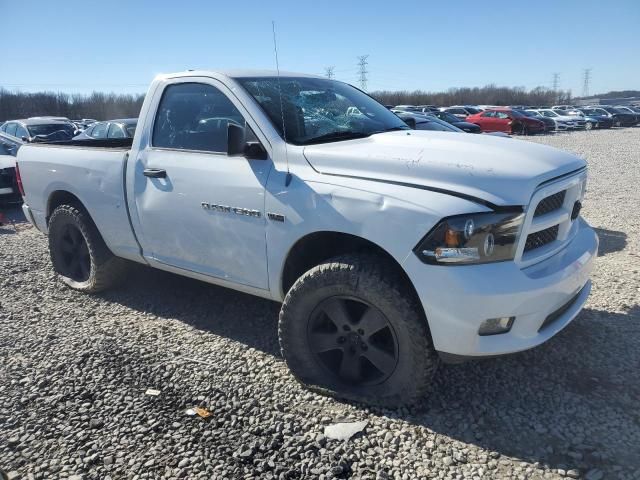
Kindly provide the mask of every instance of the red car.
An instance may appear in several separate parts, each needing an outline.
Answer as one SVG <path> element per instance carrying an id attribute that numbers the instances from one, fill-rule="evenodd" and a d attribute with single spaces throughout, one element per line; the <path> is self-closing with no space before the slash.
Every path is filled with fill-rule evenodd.
<path id="1" fill-rule="evenodd" d="M 545 123 L 527 116 L 515 110 L 505 108 L 503 109 L 489 109 L 479 113 L 467 117 L 466 121 L 480 126 L 483 132 L 503 132 L 511 134 L 520 134 L 525 135 L 545 132 Z"/>

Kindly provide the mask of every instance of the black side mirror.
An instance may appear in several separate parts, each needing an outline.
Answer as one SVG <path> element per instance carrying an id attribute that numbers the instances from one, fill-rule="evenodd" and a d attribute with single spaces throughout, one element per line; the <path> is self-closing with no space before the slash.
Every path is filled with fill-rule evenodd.
<path id="1" fill-rule="evenodd" d="M 227 152 L 228 156 L 233 156 L 244 155 L 244 151 L 246 143 L 246 138 L 245 129 L 239 125 L 229 122 L 227 128 Z"/>
<path id="2" fill-rule="evenodd" d="M 227 130 L 227 152 L 228 156 L 243 156 L 248 159 L 263 160 L 268 157 L 267 151 L 264 148 L 260 142 L 247 142 L 245 128 L 233 123 L 229 123 Z"/>
<path id="3" fill-rule="evenodd" d="M 23 142 L 27 142 L 29 141 L 29 137 L 25 136 L 22 136 L 21 139 Z"/>
<path id="4" fill-rule="evenodd" d="M 410 128 L 415 130 L 416 128 L 416 120 L 413 118 L 405 118 L 407 119 L 403 119 L 403 120 Z"/>
<path id="5" fill-rule="evenodd" d="M 263 146 L 260 142 L 250 142 L 245 144 L 244 155 L 247 159 L 260 160 L 267 160 L 268 156 L 267 152 Z"/>

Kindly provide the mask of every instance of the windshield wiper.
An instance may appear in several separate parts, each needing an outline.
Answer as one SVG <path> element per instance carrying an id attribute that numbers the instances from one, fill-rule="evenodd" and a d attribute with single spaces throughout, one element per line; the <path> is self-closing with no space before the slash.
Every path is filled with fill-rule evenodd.
<path id="1" fill-rule="evenodd" d="M 336 131 L 308 139 L 302 142 L 304 145 L 316 143 L 329 142 L 335 140 L 345 140 L 363 138 L 367 137 L 374 133 L 379 133 L 377 132 L 371 132 L 367 133 L 363 132 L 345 131 Z"/>
<path id="2" fill-rule="evenodd" d="M 386 129 L 372 132 L 372 134 L 385 133 L 385 132 L 398 131 L 411 130 L 411 128 L 407 126 L 406 127 L 402 126 L 394 126 L 396 127 L 391 127 Z"/>

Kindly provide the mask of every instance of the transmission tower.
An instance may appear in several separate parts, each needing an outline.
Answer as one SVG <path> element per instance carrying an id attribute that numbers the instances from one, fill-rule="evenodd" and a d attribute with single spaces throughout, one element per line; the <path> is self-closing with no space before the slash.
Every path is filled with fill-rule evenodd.
<path id="1" fill-rule="evenodd" d="M 333 66 L 327 66 L 329 67 L 325 67 L 325 76 L 330 79 L 334 78 L 334 71 L 335 67 Z"/>
<path id="2" fill-rule="evenodd" d="M 553 74 L 553 87 L 552 87 L 555 92 L 557 92 L 559 85 L 560 74 L 556 72 L 554 73 Z"/>
<path id="3" fill-rule="evenodd" d="M 359 78 L 360 86 L 361 90 L 366 91 L 367 89 L 367 76 L 368 72 L 366 68 L 367 64 L 368 64 L 367 59 L 369 55 L 358 56 Z"/>
<path id="4" fill-rule="evenodd" d="M 583 93 L 583 97 L 588 97 L 589 95 L 589 86 L 591 78 L 591 73 L 592 69 L 590 68 L 586 68 L 588 69 L 584 69 L 583 76 L 584 74 Z"/>

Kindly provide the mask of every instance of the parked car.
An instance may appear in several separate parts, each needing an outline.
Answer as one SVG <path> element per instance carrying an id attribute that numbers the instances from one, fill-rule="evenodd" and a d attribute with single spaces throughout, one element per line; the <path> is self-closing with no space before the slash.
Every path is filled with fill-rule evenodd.
<path id="1" fill-rule="evenodd" d="M 71 139 L 77 130 L 74 124 L 69 121 L 47 118 L 49 117 L 32 117 L 32 118 L 16 120 L 10 120 L 4 123 L 0 128 L 0 132 L 19 139 L 26 143 L 66 140 Z"/>
<path id="2" fill-rule="evenodd" d="M 412 130 L 394 114 L 355 87 L 322 77 L 243 71 L 239 74 L 198 71 L 156 77 L 142 106 L 140 124 L 134 139 L 107 139 L 99 143 L 68 141 L 68 146 L 24 145 L 17 154 L 18 175 L 22 178 L 25 217 L 47 235 L 53 268 L 68 287 L 83 292 L 95 292 L 116 284 L 126 272 L 126 259 L 283 303 L 278 328 L 283 357 L 294 375 L 308 387 L 357 401 L 390 406 L 420 402 L 433 387 L 432 378 L 441 359 L 452 362 L 525 350 L 549 340 L 577 316 L 591 291 L 590 274 L 599 247 L 596 233 L 579 215 L 587 178 L 587 162 L 568 152 L 529 142 L 515 142 L 489 136 Z M 212 123 L 213 129 L 204 133 L 193 127 L 214 114 L 225 122 Z M 345 123 L 343 114 L 350 105 L 358 108 L 364 118 Z"/>
<path id="3" fill-rule="evenodd" d="M 93 119 L 78 119 L 74 120 L 71 120 L 77 127 L 80 131 L 83 131 L 87 129 L 92 124 L 97 122 L 97 120 Z"/>
<path id="4" fill-rule="evenodd" d="M 522 114 L 535 119 L 541 121 L 545 124 L 545 132 L 553 132 L 557 130 L 556 122 L 552 119 L 544 116 L 538 112 L 534 110 L 528 109 L 530 110 L 519 110 Z"/>
<path id="5" fill-rule="evenodd" d="M 614 127 L 627 127 L 636 125 L 638 122 L 638 118 L 634 114 L 617 109 L 617 108 L 605 105 L 602 105 L 598 107 L 593 107 L 600 111 L 604 111 L 612 119 Z"/>
<path id="6" fill-rule="evenodd" d="M 577 130 L 586 128 L 586 121 L 580 117 L 565 114 L 565 111 L 561 110 L 545 109 L 536 110 L 542 115 L 552 119 L 556 122 L 557 130 Z"/>
<path id="7" fill-rule="evenodd" d="M 462 121 L 456 116 L 447 112 L 436 111 L 431 113 L 434 116 L 445 122 L 446 122 L 468 133 L 481 133 L 481 128 L 477 125 L 466 121 Z"/>
<path id="8" fill-rule="evenodd" d="M 627 113 L 635 116 L 636 121 L 635 124 L 637 125 L 640 121 L 640 114 L 633 109 L 632 107 L 628 106 L 616 106 L 616 109 L 624 113 Z"/>
<path id="9" fill-rule="evenodd" d="M 398 110 L 411 112 L 416 113 L 430 113 L 433 111 L 438 109 L 437 107 L 426 105 L 415 106 L 413 105 L 398 105 L 400 106 L 393 107 L 392 110 Z"/>
<path id="10" fill-rule="evenodd" d="M 10 136 L 0 132 L 0 204 L 16 202 L 21 201 L 21 197 L 17 185 L 15 169 L 15 157 L 20 147 L 24 142 L 16 137 Z"/>
<path id="11" fill-rule="evenodd" d="M 129 119 L 118 119 L 107 121 L 94 123 L 89 127 L 78 135 L 74 137 L 74 140 L 103 139 L 108 138 L 133 138 L 137 124 L 137 118 L 131 118 Z"/>
<path id="12" fill-rule="evenodd" d="M 469 115 L 474 115 L 483 111 L 481 109 L 473 106 L 452 106 L 450 107 L 444 107 L 440 108 L 440 111 L 452 114 L 464 121 Z"/>
<path id="13" fill-rule="evenodd" d="M 610 117 L 601 113 L 599 113 L 593 109 L 583 108 L 579 108 L 586 123 L 585 128 L 586 130 L 595 129 L 605 129 L 613 127 L 613 119 Z"/>
<path id="14" fill-rule="evenodd" d="M 503 109 L 492 109 L 467 117 L 468 122 L 479 125 L 483 132 L 492 132 L 497 131 L 512 134 L 520 134 L 525 135 L 545 132 L 545 126 L 544 122 L 527 116 L 522 113 L 509 109 L 505 108 Z"/>

